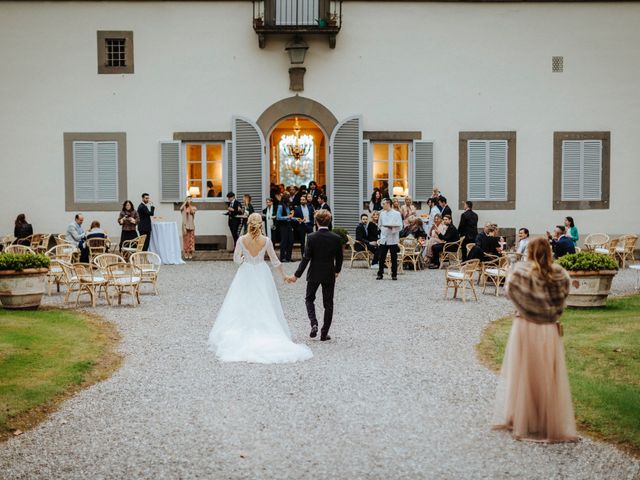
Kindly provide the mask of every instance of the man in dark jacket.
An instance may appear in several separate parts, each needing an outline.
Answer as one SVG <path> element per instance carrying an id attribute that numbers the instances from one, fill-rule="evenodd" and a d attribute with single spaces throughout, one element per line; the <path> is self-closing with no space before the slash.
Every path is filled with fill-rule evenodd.
<path id="1" fill-rule="evenodd" d="M 301 277 L 308 264 L 310 264 L 307 276 L 307 285 L 305 301 L 307 310 L 311 325 L 310 337 L 317 337 L 318 325 L 314 304 L 318 288 L 322 286 L 324 317 L 320 340 L 324 341 L 332 339 L 328 334 L 332 322 L 333 310 L 333 300 L 336 280 L 341 270 L 343 259 L 343 246 L 341 238 L 327 229 L 331 221 L 331 213 L 325 210 L 316 211 L 315 219 L 318 231 L 308 235 L 304 255 L 294 275 L 286 278 L 287 282 L 292 283 Z"/>
<path id="2" fill-rule="evenodd" d="M 365 248 L 369 251 L 375 254 L 376 249 L 377 245 L 377 232 L 373 244 L 369 237 L 374 235 L 369 229 L 369 222 L 367 214 L 363 213 L 361 216 L 361 221 L 356 227 L 356 238 L 355 251 L 363 251 Z"/>
<path id="3" fill-rule="evenodd" d="M 139 235 L 146 235 L 146 237 L 143 249 L 146 251 L 148 250 L 152 229 L 152 223 L 151 219 L 155 213 L 155 206 L 151 202 L 150 197 L 148 193 L 142 193 L 142 203 L 139 204 L 137 210 L 139 218 L 138 229 Z"/>
<path id="4" fill-rule="evenodd" d="M 299 200 L 299 205 L 295 206 L 293 218 L 296 219 L 297 223 L 293 222 L 294 233 L 300 243 L 301 255 L 304 255 L 304 248 L 307 235 L 313 232 L 314 224 L 314 209 L 312 205 L 307 203 L 307 195 L 302 195 Z"/>
<path id="5" fill-rule="evenodd" d="M 571 238 L 566 235 L 566 230 L 564 225 L 557 225 L 554 230 L 554 235 L 553 237 L 547 232 L 548 237 L 551 241 L 552 250 L 556 259 L 560 258 L 565 255 L 570 254 L 576 253 L 575 247 Z"/>
<path id="6" fill-rule="evenodd" d="M 440 209 L 442 218 L 446 215 L 448 215 L 452 218 L 452 212 L 451 208 L 447 205 L 447 200 L 444 196 L 440 196 L 438 199 L 438 208 Z"/>
<path id="7" fill-rule="evenodd" d="M 438 234 L 438 236 L 444 243 L 435 244 L 432 248 L 432 262 L 429 266 L 430 269 L 436 269 L 440 267 L 440 254 L 443 250 L 446 243 L 455 242 L 459 240 L 460 236 L 456 228 L 452 223 L 452 220 L 450 215 L 443 216 L 443 221 L 447 228 L 446 229 L 444 234 Z"/>
<path id="8" fill-rule="evenodd" d="M 318 196 L 318 198 L 319 206 L 317 210 L 326 210 L 330 212 L 331 214 L 331 209 L 327 202 L 327 196 L 323 193 Z M 332 222 L 330 222 L 329 226 L 328 224 L 328 229 L 332 231 Z"/>
<path id="9" fill-rule="evenodd" d="M 227 195 L 228 206 L 227 209 L 228 220 L 228 224 L 235 246 L 239 237 L 239 233 L 241 224 L 242 206 L 241 202 L 237 200 L 234 192 L 229 192 Z"/>
<path id="10" fill-rule="evenodd" d="M 458 231 L 459 235 L 465 237 L 462 244 L 462 258 L 465 262 L 467 258 L 467 244 L 474 243 L 477 235 L 478 235 L 477 229 L 478 219 L 478 215 L 472 210 L 473 202 L 469 201 L 465 201 L 465 209 L 461 216 Z"/>

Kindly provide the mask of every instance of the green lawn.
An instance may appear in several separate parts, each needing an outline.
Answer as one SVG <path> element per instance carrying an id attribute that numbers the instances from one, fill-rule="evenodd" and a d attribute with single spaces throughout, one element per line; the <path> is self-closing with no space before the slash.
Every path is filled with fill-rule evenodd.
<path id="1" fill-rule="evenodd" d="M 13 311 L 0 309 L 0 439 L 9 436 L 13 430 L 30 428 L 39 421 L 62 400 L 82 387 L 103 379 L 119 365 L 119 357 L 112 352 L 112 348 L 119 339 L 112 325 L 95 318 L 73 312 L 59 310 Z"/>
<path id="2" fill-rule="evenodd" d="M 562 318 L 564 329 L 564 342 L 576 417 L 582 429 L 599 438 L 618 444 L 640 454 L 640 296 L 633 296 L 609 301 L 606 308 L 588 309 L 567 309 Z M 511 325 L 511 318 L 504 318 L 489 324 L 477 349 L 482 360 L 497 371 L 500 367 Z"/>

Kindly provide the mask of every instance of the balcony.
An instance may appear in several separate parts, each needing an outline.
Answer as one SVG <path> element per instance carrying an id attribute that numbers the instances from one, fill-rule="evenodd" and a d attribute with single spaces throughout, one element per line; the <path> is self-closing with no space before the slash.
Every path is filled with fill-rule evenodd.
<path id="1" fill-rule="evenodd" d="M 253 27 L 258 36 L 260 48 L 265 48 L 267 35 L 300 35 L 304 34 L 325 35 L 329 41 L 330 48 L 335 48 L 336 37 L 340 30 L 342 19 L 342 0 L 253 0 Z"/>

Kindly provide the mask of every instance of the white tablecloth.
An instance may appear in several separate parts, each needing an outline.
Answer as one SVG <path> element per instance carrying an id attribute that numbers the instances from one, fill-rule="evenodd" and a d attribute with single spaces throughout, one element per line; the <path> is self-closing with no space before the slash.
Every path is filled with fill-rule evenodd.
<path id="1" fill-rule="evenodd" d="M 159 221 L 153 223 L 151 236 L 149 250 L 159 255 L 163 264 L 181 264 L 185 263 L 181 257 L 181 245 L 176 222 L 163 222 Z"/>

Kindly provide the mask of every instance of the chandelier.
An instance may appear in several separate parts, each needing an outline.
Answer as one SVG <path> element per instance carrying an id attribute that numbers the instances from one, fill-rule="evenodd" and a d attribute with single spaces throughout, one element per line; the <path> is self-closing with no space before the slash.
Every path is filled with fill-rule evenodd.
<path id="1" fill-rule="evenodd" d="M 308 159 L 305 158 L 313 148 L 313 136 L 309 135 L 300 135 L 301 129 L 297 117 L 295 117 L 295 121 L 293 129 L 295 135 L 283 135 L 281 141 L 284 146 L 284 151 L 289 158 L 285 161 L 285 167 L 296 176 L 303 174 L 309 167 Z"/>

